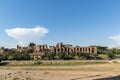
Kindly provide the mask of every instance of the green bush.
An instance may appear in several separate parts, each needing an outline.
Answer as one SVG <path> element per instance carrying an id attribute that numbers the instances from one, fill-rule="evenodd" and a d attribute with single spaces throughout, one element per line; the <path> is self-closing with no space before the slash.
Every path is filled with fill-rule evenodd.
<path id="1" fill-rule="evenodd" d="M 9 60 L 13 60 L 15 58 L 13 56 L 9 56 L 8 59 Z"/>
<path id="2" fill-rule="evenodd" d="M 42 63 L 38 60 L 33 63 L 36 65 L 38 65 Z"/>
<path id="3" fill-rule="evenodd" d="M 80 59 L 79 56 L 75 56 L 74 58 L 75 60 L 79 60 Z"/>
<path id="4" fill-rule="evenodd" d="M 112 59 L 116 56 L 112 53 L 107 53 L 108 57 L 111 59 Z"/>

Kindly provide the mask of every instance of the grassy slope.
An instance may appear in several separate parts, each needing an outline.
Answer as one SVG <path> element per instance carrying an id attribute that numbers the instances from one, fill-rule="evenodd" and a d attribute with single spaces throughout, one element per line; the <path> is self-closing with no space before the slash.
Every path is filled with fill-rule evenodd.
<path id="1" fill-rule="evenodd" d="M 64 60 L 65 61 L 61 60 L 56 60 L 52 61 L 54 60 L 51 60 L 47 61 L 39 61 L 42 63 L 37 65 L 38 66 L 74 66 L 87 65 L 100 64 L 106 64 L 110 62 L 107 60 L 68 60 L 70 61 Z M 35 63 L 35 61 L 12 61 L 10 62 L 1 64 L 1 66 L 37 66 L 33 63 Z"/>
<path id="2" fill-rule="evenodd" d="M 113 71 L 111 72 L 116 71 L 120 71 L 120 66 L 119 68 L 120 64 L 120 61 L 116 61 L 100 60 L 89 60 L 91 61 L 87 60 L 84 60 L 80 61 L 82 60 L 78 61 L 73 60 L 69 61 L 42 61 L 42 64 L 40 65 L 34 65 L 34 61 L 15 61 L 11 62 L 6 65 L 0 66 L 0 70 L 41 70 L 39 71 L 44 70 L 58 70 L 73 71 L 102 71 L 104 72 L 109 71 Z"/>

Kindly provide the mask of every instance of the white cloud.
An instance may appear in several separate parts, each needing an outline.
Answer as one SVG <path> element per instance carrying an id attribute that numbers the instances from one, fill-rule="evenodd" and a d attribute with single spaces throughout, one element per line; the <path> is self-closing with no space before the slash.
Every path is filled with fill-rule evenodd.
<path id="1" fill-rule="evenodd" d="M 115 36 L 110 36 L 109 38 L 115 41 L 115 43 L 111 46 L 115 47 L 120 46 L 120 34 Z"/>
<path id="2" fill-rule="evenodd" d="M 48 29 L 47 29 L 43 27 L 38 26 L 34 28 L 18 28 L 6 29 L 5 32 L 6 32 L 8 36 L 12 37 L 18 41 L 19 45 L 21 45 L 25 46 L 29 44 L 31 42 L 35 42 L 36 43 L 40 42 L 41 38 L 45 36 L 45 33 L 46 35 L 48 33 Z"/>

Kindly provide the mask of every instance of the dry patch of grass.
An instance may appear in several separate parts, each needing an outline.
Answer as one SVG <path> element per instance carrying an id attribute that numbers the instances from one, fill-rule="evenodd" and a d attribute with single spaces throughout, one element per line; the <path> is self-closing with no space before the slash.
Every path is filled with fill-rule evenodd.
<path id="1" fill-rule="evenodd" d="M 5 66 L 27 66 L 34 65 L 34 61 L 11 61 L 13 62 L 7 62 L 9 63 Z"/>
<path id="2" fill-rule="evenodd" d="M 64 60 L 54 60 L 56 61 L 50 60 L 52 61 L 40 61 L 39 64 L 35 64 L 39 62 L 37 61 L 11 61 L 9 62 L 5 65 L 3 66 L 37 66 L 35 65 L 40 66 L 75 66 L 88 65 L 101 64 L 106 64 L 110 63 L 110 62 L 106 60 L 107 61 L 104 61 L 100 60 L 102 61 L 98 60 L 68 60 L 70 61 Z M 4 63 L 4 62 L 3 61 L 3 63 Z"/>
<path id="3" fill-rule="evenodd" d="M 41 64 L 35 65 L 34 62 L 36 61 L 14 61 L 10 62 L 5 66 L 0 66 L 0 69 L 4 69 L 8 70 L 10 69 L 17 70 L 15 69 L 20 70 L 63 70 L 70 71 L 68 70 L 73 71 L 119 71 L 120 69 L 120 62 L 115 60 L 114 61 L 110 61 L 106 60 L 102 61 L 98 60 L 99 61 L 95 60 L 88 61 L 84 60 L 82 61 L 76 60 L 73 60 L 69 61 L 41 61 Z"/>
<path id="4" fill-rule="evenodd" d="M 43 61 L 42 60 L 41 65 L 46 66 L 76 66 L 87 65 L 100 64 L 105 64 L 110 62 L 104 61 L 89 61 L 91 60 L 87 61 L 83 60 L 82 61 L 76 60 L 72 60 L 68 61 Z"/>

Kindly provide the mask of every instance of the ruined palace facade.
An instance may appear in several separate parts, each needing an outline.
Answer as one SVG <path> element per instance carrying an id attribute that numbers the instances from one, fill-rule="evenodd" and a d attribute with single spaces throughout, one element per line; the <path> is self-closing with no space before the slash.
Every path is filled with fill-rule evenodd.
<path id="1" fill-rule="evenodd" d="M 33 51 L 34 52 L 29 54 L 30 58 L 34 59 L 35 60 L 39 58 L 40 59 L 43 54 L 44 56 L 44 53 L 54 52 L 53 53 L 65 52 L 69 54 L 70 53 L 76 53 L 80 52 L 92 54 L 97 53 L 97 46 L 82 47 L 80 46 L 73 46 L 69 44 L 64 44 L 61 42 L 62 43 L 58 43 L 54 46 L 49 46 L 49 47 L 46 45 L 37 45 L 25 47 L 17 46 L 17 51 L 22 51 L 27 49 L 28 50 L 29 49 Z"/>
<path id="2" fill-rule="evenodd" d="M 34 52 L 37 52 L 35 53 L 40 52 L 44 52 L 42 53 L 47 52 L 52 52 L 56 53 L 61 52 L 65 52 L 69 53 L 76 52 L 74 53 L 80 52 L 92 54 L 93 53 L 97 53 L 97 47 L 95 46 L 84 47 L 76 46 L 75 47 L 69 44 L 58 43 L 54 46 L 49 46 L 49 47 L 46 45 L 36 45 L 32 47 L 34 48 L 32 48 Z"/>
<path id="3" fill-rule="evenodd" d="M 63 52 L 67 52 L 68 53 L 77 52 L 75 53 L 80 52 L 92 54 L 93 53 L 97 53 L 97 47 L 95 46 L 83 47 L 77 46 L 73 47 L 72 45 L 68 44 L 64 45 L 63 43 L 57 43 L 56 46 L 50 46 L 50 52 L 56 52 L 54 53 Z"/>

